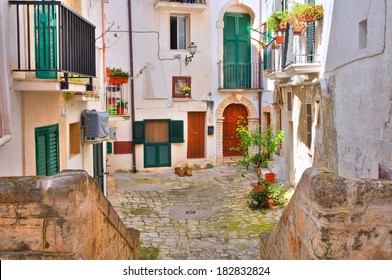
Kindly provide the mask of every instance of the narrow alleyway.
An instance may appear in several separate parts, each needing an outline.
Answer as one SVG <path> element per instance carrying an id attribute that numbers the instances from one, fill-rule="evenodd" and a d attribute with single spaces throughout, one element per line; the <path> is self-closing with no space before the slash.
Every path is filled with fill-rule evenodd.
<path id="1" fill-rule="evenodd" d="M 280 218 L 283 210 L 251 211 L 247 206 L 247 195 L 251 189 L 250 182 L 256 180 L 253 174 L 246 174 L 244 179 L 233 167 L 215 167 L 212 169 L 193 171 L 193 176 L 180 178 L 171 171 L 160 172 L 118 173 L 114 174 L 116 181 L 116 188 L 109 188 L 109 199 L 127 227 L 134 227 L 141 231 L 141 259 L 259 259 L 258 241 L 260 233 L 271 231 Z"/>

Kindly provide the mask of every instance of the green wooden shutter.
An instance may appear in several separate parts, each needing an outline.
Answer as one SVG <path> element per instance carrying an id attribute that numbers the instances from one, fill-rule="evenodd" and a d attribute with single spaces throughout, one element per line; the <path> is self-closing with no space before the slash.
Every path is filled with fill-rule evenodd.
<path id="1" fill-rule="evenodd" d="M 307 55 L 306 59 L 308 63 L 316 61 L 315 60 L 315 56 L 314 58 L 315 50 L 315 23 L 313 22 L 309 22 L 307 26 Z M 308 4 L 315 4 L 315 0 L 308 0 Z"/>
<path id="2" fill-rule="evenodd" d="M 35 129 L 36 149 L 36 171 L 37 175 L 48 176 L 56 175 L 59 171 L 59 162 L 60 164 L 59 155 L 59 144 L 58 129 L 58 125 L 56 125 L 41 127 Z"/>
<path id="3" fill-rule="evenodd" d="M 168 140 L 172 143 L 183 143 L 184 141 L 184 121 L 180 120 L 171 120 L 170 123 L 169 134 L 170 132 L 170 140 Z"/>
<path id="4" fill-rule="evenodd" d="M 36 37 L 35 41 L 36 59 L 36 68 L 43 70 L 57 70 L 57 35 L 56 6 L 44 5 L 40 5 L 35 13 L 35 21 Z M 37 71 L 36 76 L 43 79 L 53 79 L 57 78 L 57 72 L 41 71 Z"/>
<path id="5" fill-rule="evenodd" d="M 246 14 L 226 13 L 224 19 L 224 88 L 249 88 L 251 79 L 251 71 L 250 54 L 251 50 L 250 39 L 248 28 L 250 24 L 250 16 Z"/>
<path id="6" fill-rule="evenodd" d="M 135 144 L 144 144 L 145 142 L 145 130 L 144 121 L 135 121 L 133 125 L 133 140 Z"/>

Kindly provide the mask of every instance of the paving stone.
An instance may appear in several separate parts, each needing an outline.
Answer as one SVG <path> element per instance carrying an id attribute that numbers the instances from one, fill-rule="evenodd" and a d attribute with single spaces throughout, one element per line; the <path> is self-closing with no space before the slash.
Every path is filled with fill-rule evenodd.
<path id="1" fill-rule="evenodd" d="M 112 174 L 116 181 L 116 187 L 108 189 L 108 197 L 124 223 L 141 231 L 142 256 L 144 249 L 154 248 L 158 252 L 157 259 L 187 259 L 191 260 L 204 259 L 259 259 L 258 245 L 260 233 L 272 231 L 273 226 L 278 222 L 283 210 L 279 209 L 260 211 L 252 211 L 247 206 L 247 199 L 251 182 L 257 180 L 253 173 L 245 173 L 245 179 L 231 167 L 215 167 L 211 169 L 193 171 L 193 176 L 182 178 L 176 176 L 172 171 L 152 172 L 147 172 Z"/>

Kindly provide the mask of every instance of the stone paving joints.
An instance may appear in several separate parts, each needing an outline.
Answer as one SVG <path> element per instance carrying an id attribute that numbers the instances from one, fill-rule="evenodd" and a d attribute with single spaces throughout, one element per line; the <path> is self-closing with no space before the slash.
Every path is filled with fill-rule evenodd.
<path id="1" fill-rule="evenodd" d="M 261 211 L 250 210 L 247 205 L 248 194 L 251 189 L 250 182 L 256 181 L 256 177 L 251 173 L 246 173 L 244 177 L 231 166 L 222 166 L 203 170 L 193 171 L 193 176 L 187 177 L 179 177 L 172 171 L 125 173 L 115 173 L 116 187 L 108 189 L 108 198 L 126 226 L 138 229 L 141 233 L 141 259 L 154 259 L 177 260 L 189 259 L 202 260 L 228 260 L 232 259 L 245 260 L 259 259 L 259 237 L 261 233 L 271 232 L 280 219 L 283 209 L 277 209 Z"/>

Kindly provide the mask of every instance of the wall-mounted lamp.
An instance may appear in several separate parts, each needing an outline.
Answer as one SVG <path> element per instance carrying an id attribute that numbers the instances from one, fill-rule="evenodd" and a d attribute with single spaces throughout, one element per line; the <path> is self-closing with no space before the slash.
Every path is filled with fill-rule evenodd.
<path id="1" fill-rule="evenodd" d="M 192 60 L 192 59 L 195 54 L 197 50 L 197 44 L 196 46 L 194 42 L 191 42 L 188 47 L 188 48 L 190 55 L 191 56 L 185 56 L 185 65 L 188 65 Z"/>

